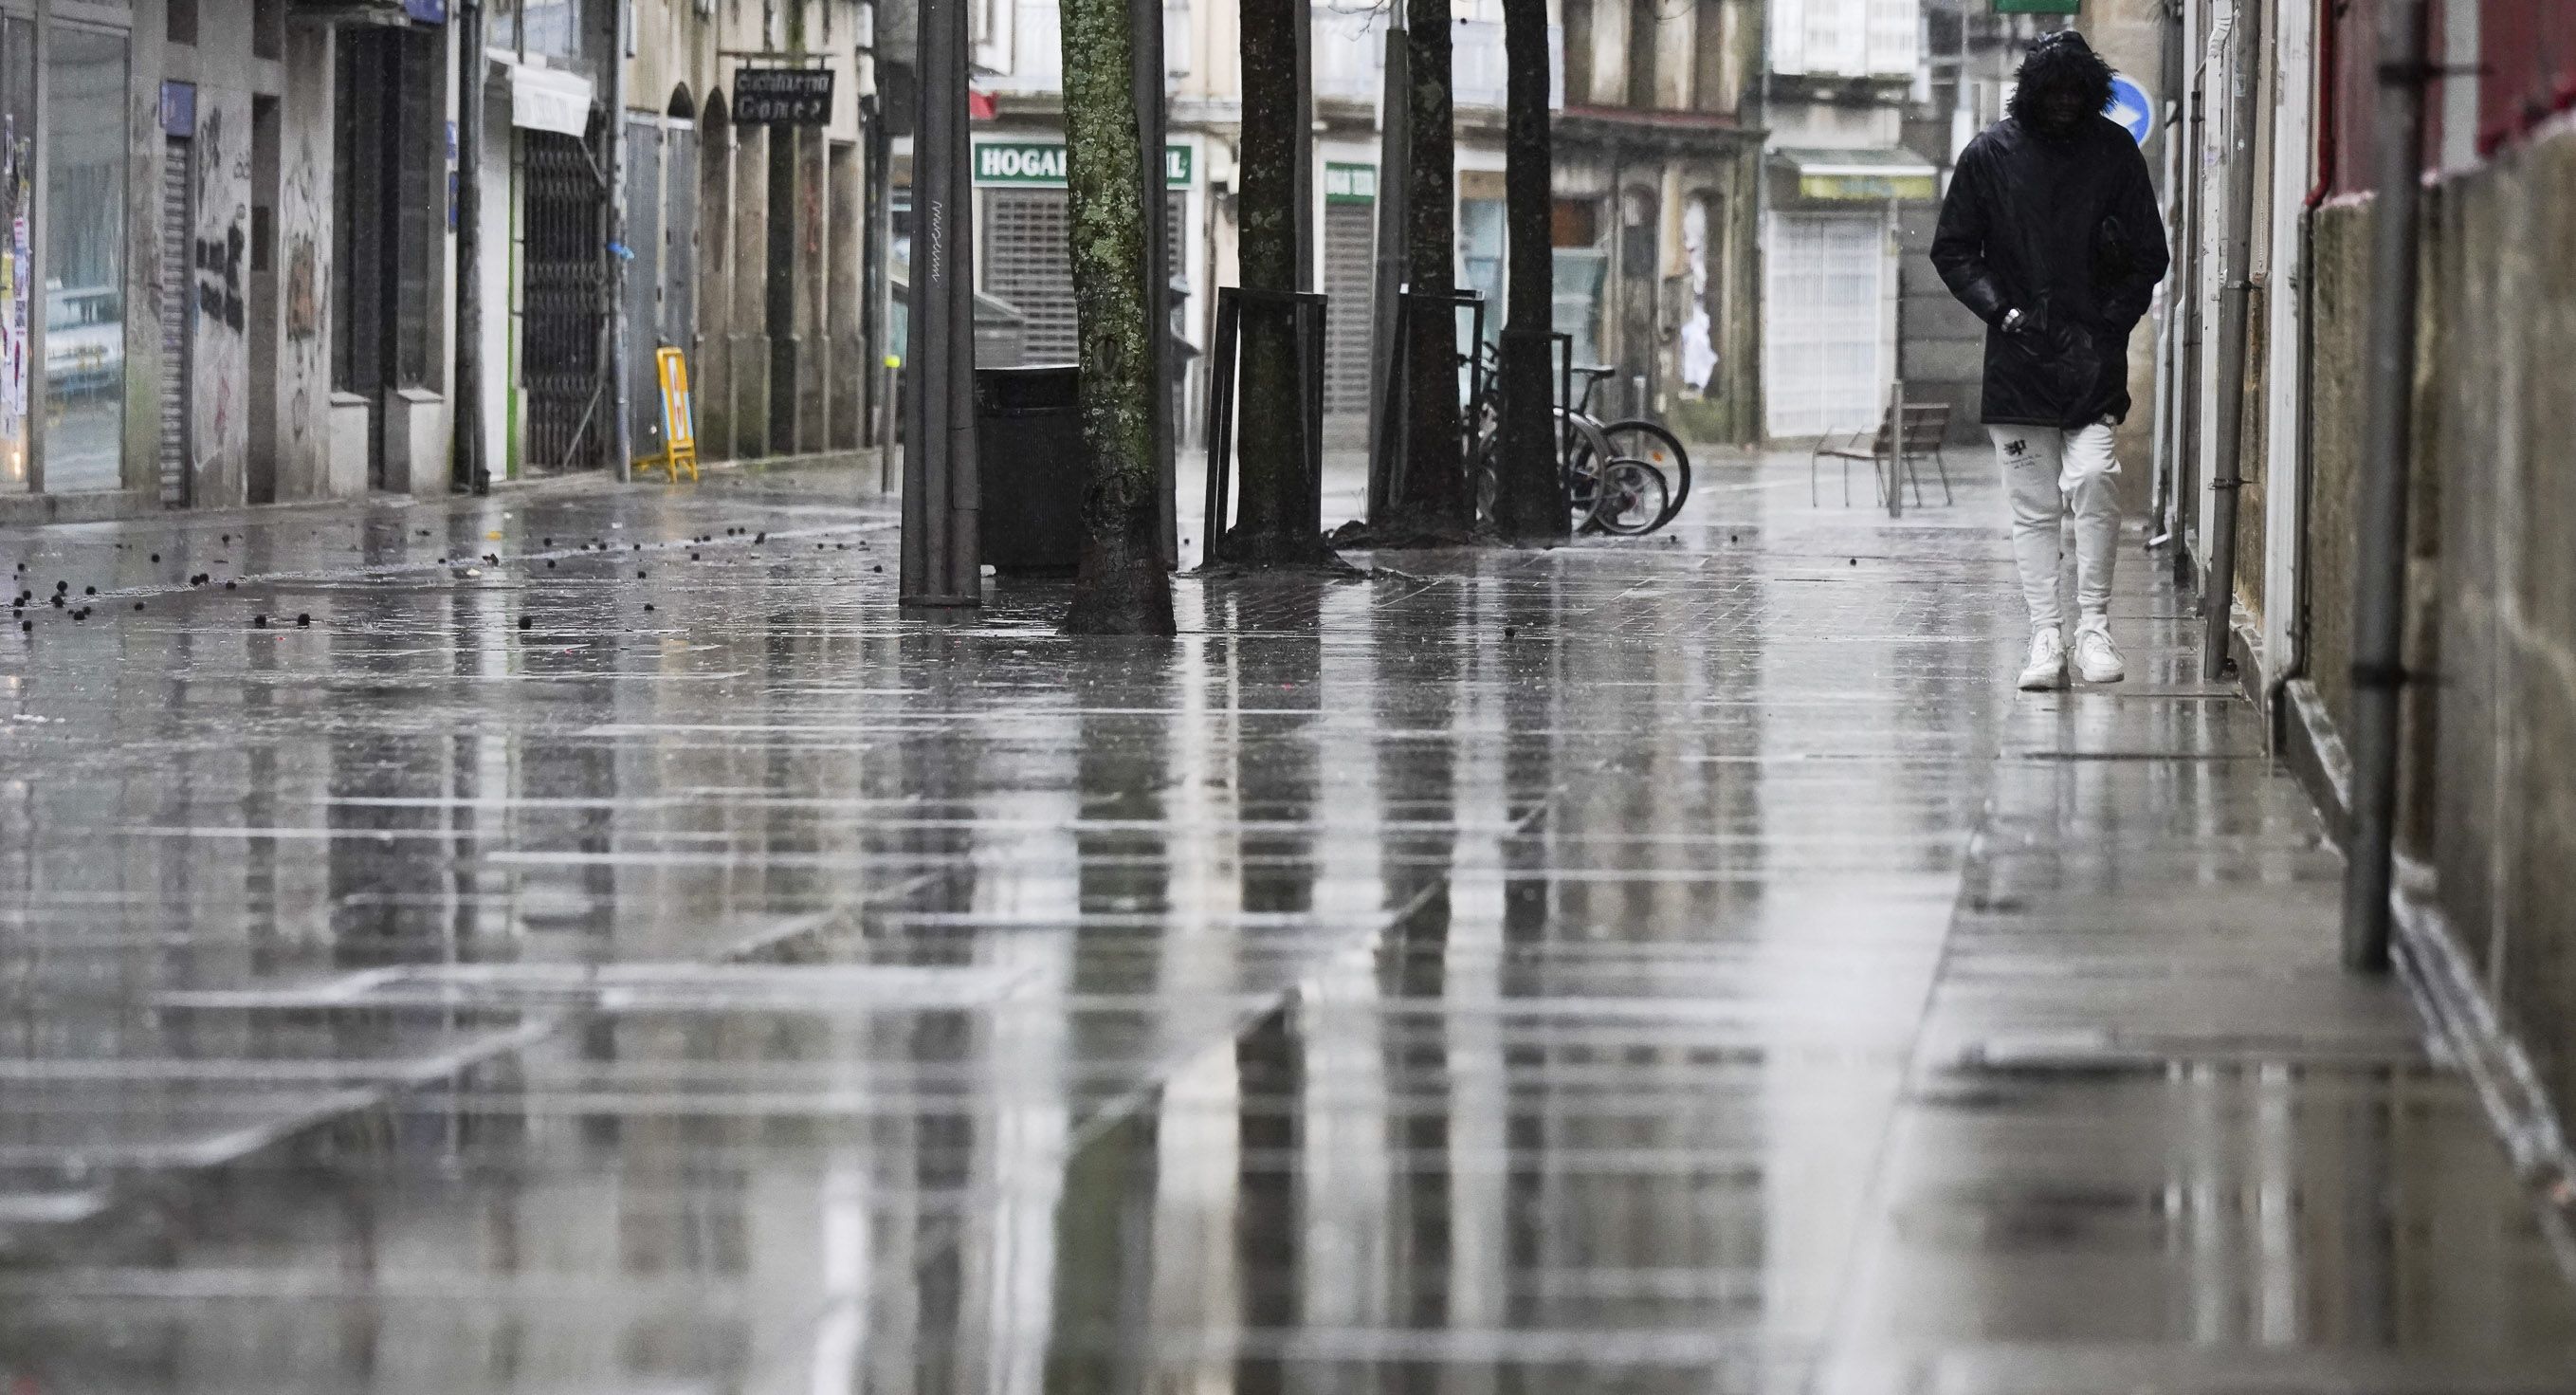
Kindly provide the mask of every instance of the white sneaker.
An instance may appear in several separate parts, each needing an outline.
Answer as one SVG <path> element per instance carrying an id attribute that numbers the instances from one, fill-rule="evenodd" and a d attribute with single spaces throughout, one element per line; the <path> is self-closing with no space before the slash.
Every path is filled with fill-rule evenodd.
<path id="1" fill-rule="evenodd" d="M 2078 675 L 2087 683 L 2105 684 L 2119 682 L 2124 678 L 2125 671 L 2122 659 L 2106 628 L 2095 626 L 2078 628 L 2074 649 L 2074 666 Z"/>
<path id="2" fill-rule="evenodd" d="M 2024 691 L 2046 691 L 2062 687 L 2066 681 L 2067 655 L 2063 637 L 2057 629 L 2051 627 L 2033 630 L 2028 659 L 2019 676 L 2018 687 Z"/>

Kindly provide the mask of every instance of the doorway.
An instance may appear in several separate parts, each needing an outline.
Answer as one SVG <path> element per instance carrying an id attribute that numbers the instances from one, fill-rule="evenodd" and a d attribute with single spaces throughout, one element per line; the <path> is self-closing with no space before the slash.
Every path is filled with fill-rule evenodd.
<path id="1" fill-rule="evenodd" d="M 624 282 L 629 341 L 628 362 L 629 429 L 633 452 L 640 461 L 662 455 L 664 426 L 656 352 L 663 347 L 677 347 L 694 357 L 699 192 L 698 135 L 683 93 L 674 96 L 669 116 L 629 113 L 626 118 L 626 240 L 634 255 Z"/>
<path id="2" fill-rule="evenodd" d="M 524 161 L 522 372 L 526 405 L 526 458 L 532 473 L 551 473 L 594 465 L 607 457 L 599 442 L 615 433 L 600 429 L 594 408 L 601 398 L 601 215 L 605 201 L 586 142 L 548 131 L 522 130 Z"/>
<path id="3" fill-rule="evenodd" d="M 443 152 L 434 143 L 438 129 L 432 35 L 400 28 L 340 32 L 336 78 L 333 386 L 366 399 L 369 486 L 378 490 L 409 482 L 389 479 L 389 400 L 397 390 L 431 383 L 433 257 L 444 235 Z"/>

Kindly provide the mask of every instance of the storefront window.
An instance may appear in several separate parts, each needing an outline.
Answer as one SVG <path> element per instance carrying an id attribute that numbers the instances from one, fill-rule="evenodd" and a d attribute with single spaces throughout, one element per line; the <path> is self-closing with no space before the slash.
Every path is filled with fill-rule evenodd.
<path id="1" fill-rule="evenodd" d="M 1485 296 L 1484 330 L 1487 341 L 1497 344 L 1505 311 L 1505 204 L 1501 199 L 1465 198 L 1458 203 L 1458 227 L 1463 275 L 1459 289 L 1480 292 Z"/>
<path id="2" fill-rule="evenodd" d="M 19 19 L 0 19 L 0 492 L 23 493 L 30 483 L 27 419 L 30 381 L 28 354 L 33 288 L 26 274 L 30 255 L 29 219 L 32 207 L 34 79 L 32 23 Z"/>
<path id="3" fill-rule="evenodd" d="M 111 489 L 120 485 L 124 394 L 124 270 L 127 158 L 127 44 L 124 36 L 57 24 L 51 39 L 47 122 L 50 160 L 45 237 L 45 396 L 44 485 L 48 493 Z"/>
<path id="4" fill-rule="evenodd" d="M 1600 330 L 1602 293 L 1608 264 L 1599 200 L 1560 198 L 1553 202 L 1551 222 L 1553 298 L 1553 328 L 1573 337 L 1572 360 L 1582 365 L 1601 362 Z"/>

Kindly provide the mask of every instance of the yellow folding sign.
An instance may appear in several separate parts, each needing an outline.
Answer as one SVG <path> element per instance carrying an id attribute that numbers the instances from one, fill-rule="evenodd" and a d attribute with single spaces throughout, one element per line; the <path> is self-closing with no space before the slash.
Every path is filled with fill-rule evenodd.
<path id="1" fill-rule="evenodd" d="M 662 346 L 656 353 L 657 376 L 661 395 L 664 431 L 664 449 L 660 454 L 638 462 L 637 473 L 663 472 L 674 483 L 684 467 L 692 481 L 699 477 L 694 438 L 694 423 L 687 369 L 682 349 Z"/>

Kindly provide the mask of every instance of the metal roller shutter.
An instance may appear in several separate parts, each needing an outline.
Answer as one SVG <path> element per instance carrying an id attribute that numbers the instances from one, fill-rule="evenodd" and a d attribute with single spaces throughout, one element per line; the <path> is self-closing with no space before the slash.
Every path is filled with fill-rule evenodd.
<path id="1" fill-rule="evenodd" d="M 1032 364 L 1074 363 L 1078 355 L 1078 329 L 1069 260 L 1069 195 L 1064 189 L 996 189 L 986 190 L 985 220 L 980 241 L 983 292 L 1011 304 L 1029 317 L 1022 361 Z M 1175 274 L 1187 263 L 1182 233 L 1186 204 L 1185 191 L 1167 191 L 1165 233 Z"/>
<path id="2" fill-rule="evenodd" d="M 1075 362 L 1077 345 L 1076 313 L 1069 268 L 1069 226 L 1066 191 L 1053 189 L 997 189 L 989 191 L 982 247 L 984 291 L 1013 305 L 1027 316 L 1023 361 L 1034 364 Z"/>
<path id="3" fill-rule="evenodd" d="M 1874 424 L 1883 410 L 1885 330 L 1882 277 L 1887 259 L 1884 217 L 1772 213 L 1767 240 L 1763 362 L 1769 435 L 1795 438 Z"/>
<path id="4" fill-rule="evenodd" d="M 1332 202 L 1324 210 L 1324 287 L 1328 296 L 1326 360 L 1326 411 L 1330 416 L 1365 417 L 1370 397 L 1370 306 L 1373 290 L 1375 207 L 1373 202 Z"/>
<path id="5" fill-rule="evenodd" d="M 159 471 L 160 497 L 163 506 L 178 507 L 189 503 L 190 465 L 189 321 L 194 292 L 191 256 L 192 236 L 192 142 L 183 138 L 166 141 L 161 193 L 160 300 L 161 353 Z"/>
<path id="6" fill-rule="evenodd" d="M 599 219 L 603 198 L 591 156 L 579 139 L 545 132 L 522 131 L 525 173 L 523 183 L 521 370 L 526 400 L 526 451 L 531 473 L 546 473 L 595 463 L 600 458 L 592 419 L 599 386 Z"/>

